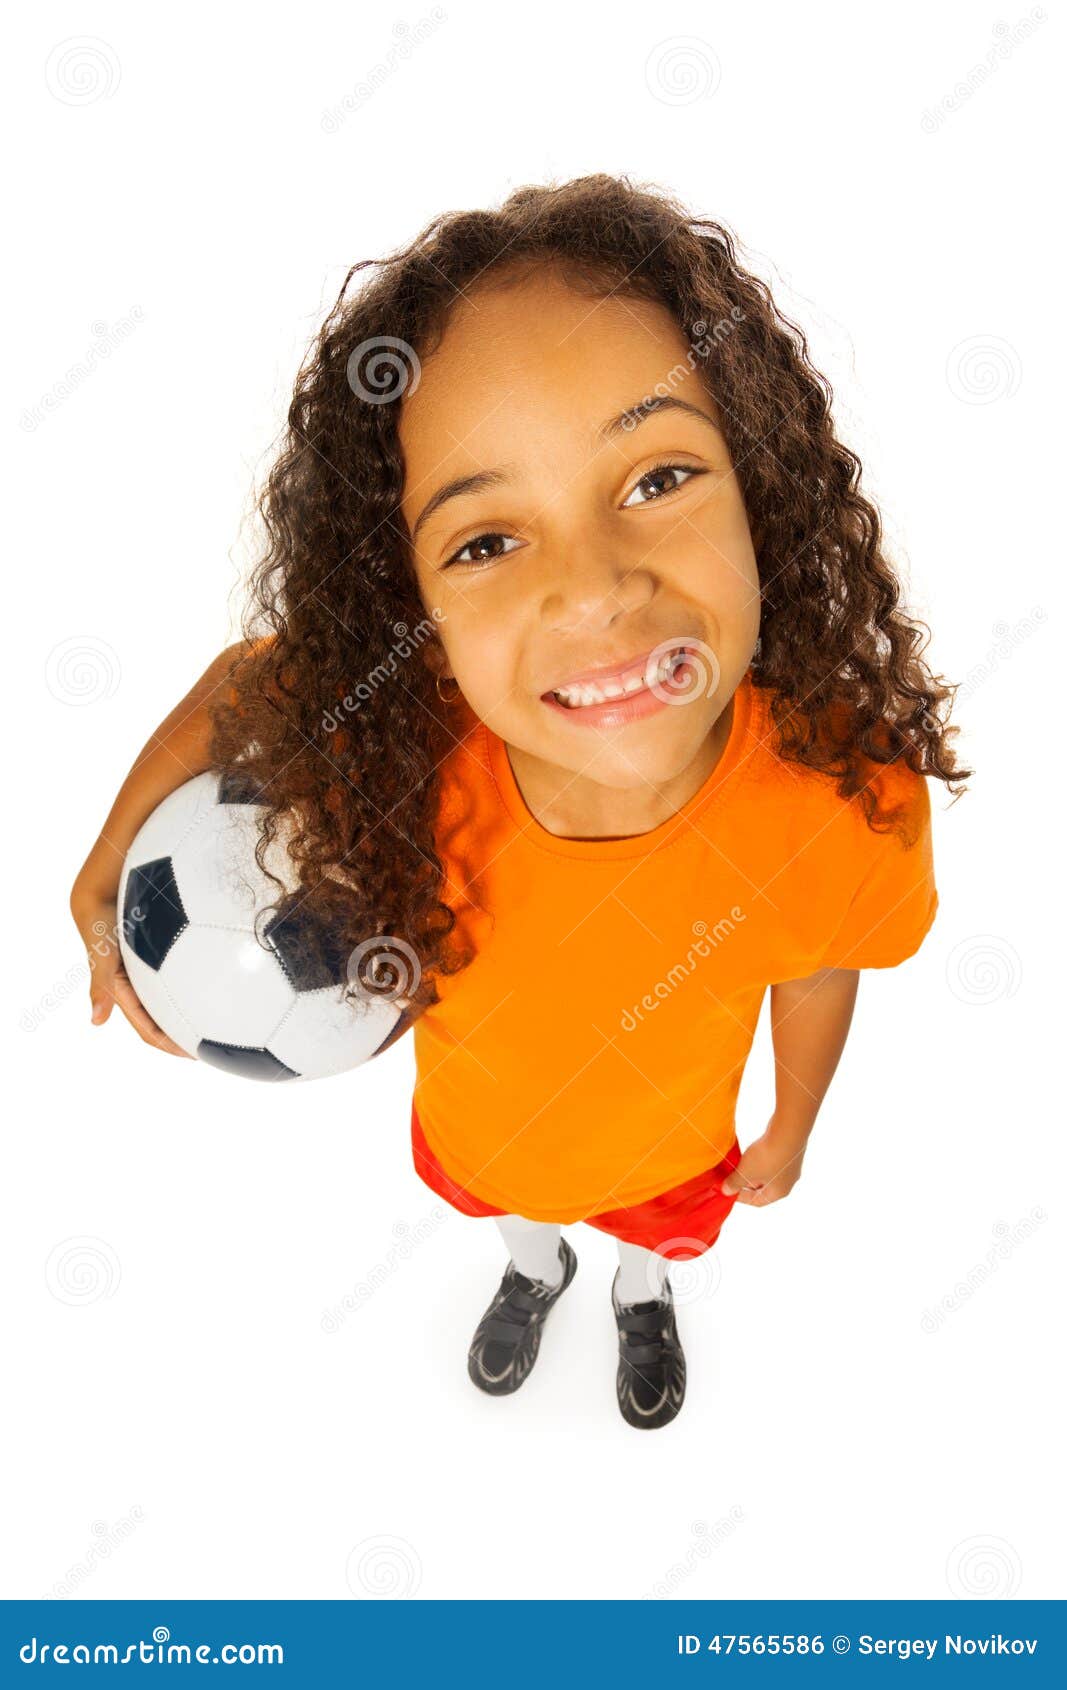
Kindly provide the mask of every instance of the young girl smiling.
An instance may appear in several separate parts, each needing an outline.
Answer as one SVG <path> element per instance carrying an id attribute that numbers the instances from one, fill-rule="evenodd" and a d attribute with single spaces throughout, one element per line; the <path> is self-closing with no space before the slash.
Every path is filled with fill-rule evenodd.
<path id="1" fill-rule="evenodd" d="M 113 910 L 123 851 L 163 794 L 201 769 L 243 763 L 267 807 L 264 843 L 285 812 L 301 818 L 291 848 L 302 891 L 351 952 L 372 934 L 413 961 L 397 994 L 414 1019 L 413 1161 L 423 1181 L 464 1214 L 496 1218 L 509 1261 L 469 1346 L 468 1375 L 490 1395 L 517 1390 L 536 1361 L 547 1314 L 572 1280 L 578 1258 L 560 1226 L 583 1220 L 619 1240 L 611 1303 L 618 1334 L 617 1403 L 629 1425 L 663 1427 L 683 1404 L 686 1371 L 666 1269 L 711 1247 L 735 1201 L 762 1207 L 789 1194 L 848 1032 L 860 970 L 893 965 L 916 951 L 936 915 L 927 775 L 960 789 L 946 713 L 952 692 L 921 660 L 922 626 L 905 615 L 856 457 L 835 439 L 826 384 L 723 228 L 623 179 L 598 176 L 516 191 L 501 208 L 441 217 L 348 300 L 349 277 L 297 381 L 287 437 L 261 499 L 270 545 L 254 576 L 247 638 L 214 663 L 136 764 L 76 882 L 71 905 L 83 934 Z M 767 1129 L 740 1152 L 733 1108 L 764 996 L 770 990 L 777 1101 Z M 144 1037 L 164 1045 L 113 959 L 94 970 L 94 1017 L 118 1002 Z M 371 949 L 360 990 L 383 990 Z"/>

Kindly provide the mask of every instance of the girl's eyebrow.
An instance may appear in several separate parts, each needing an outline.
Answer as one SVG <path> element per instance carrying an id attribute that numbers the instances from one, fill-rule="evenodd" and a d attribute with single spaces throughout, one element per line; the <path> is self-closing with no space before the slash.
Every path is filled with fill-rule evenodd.
<path id="1" fill-rule="evenodd" d="M 660 412 L 675 410 L 691 415 L 706 423 L 721 437 L 721 431 L 711 415 L 690 402 L 672 395 L 644 397 L 603 423 L 596 432 L 600 440 L 609 441 L 622 432 L 631 432 L 649 417 Z M 412 530 L 412 543 L 428 519 L 446 503 L 464 495 L 504 485 L 513 477 L 515 465 L 505 464 L 495 469 L 483 470 L 454 479 L 442 485 L 430 498 L 417 519 Z"/>
<path id="2" fill-rule="evenodd" d="M 468 493 L 480 491 L 505 484 L 511 479 L 515 466 L 506 464 L 494 470 L 485 470 L 447 482 L 432 495 L 416 521 L 412 530 L 412 543 L 416 540 L 420 530 L 431 515 L 447 502 Z"/>
<path id="3" fill-rule="evenodd" d="M 688 401 L 672 395 L 657 395 L 645 397 L 603 424 L 598 432 L 601 438 L 608 441 L 621 432 L 631 432 L 649 416 L 664 411 L 677 410 L 692 415 L 705 422 L 720 436 L 721 432 L 714 419 L 709 413 Z"/>

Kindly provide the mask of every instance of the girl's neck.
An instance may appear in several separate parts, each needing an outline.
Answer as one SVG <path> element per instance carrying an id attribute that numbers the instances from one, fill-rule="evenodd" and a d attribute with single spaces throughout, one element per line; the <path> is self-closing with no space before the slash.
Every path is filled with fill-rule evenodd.
<path id="1" fill-rule="evenodd" d="M 674 778 L 654 786 L 644 782 L 632 790 L 607 787 L 508 745 L 506 750 L 515 780 L 527 808 L 542 827 L 558 837 L 575 839 L 626 838 L 648 833 L 670 819 L 698 792 L 714 771 L 728 742 L 733 721 L 734 702 L 731 698 L 691 763 Z"/>

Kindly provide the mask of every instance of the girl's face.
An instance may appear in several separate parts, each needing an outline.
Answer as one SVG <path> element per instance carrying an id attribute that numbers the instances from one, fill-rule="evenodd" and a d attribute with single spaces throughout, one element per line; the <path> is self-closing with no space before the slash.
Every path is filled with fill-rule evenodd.
<path id="1" fill-rule="evenodd" d="M 664 307 L 619 296 L 596 298 L 574 291 L 553 269 L 542 267 L 501 288 L 488 279 L 456 303 L 440 346 L 423 362 L 420 383 L 403 400 L 399 431 L 406 472 L 402 512 L 412 539 L 419 589 L 427 612 L 436 612 L 447 665 L 475 714 L 509 745 L 516 772 L 544 791 L 568 791 L 565 808 L 575 815 L 603 810 L 606 788 L 631 792 L 695 790 L 710 769 L 708 747 L 751 658 L 759 632 L 760 592 L 752 536 L 717 411 L 678 325 Z M 624 702 L 596 703 L 587 691 L 572 692 L 570 709 L 552 695 L 589 670 L 612 670 L 645 683 Z M 655 665 L 679 646 L 688 646 L 691 660 L 670 679 Z"/>

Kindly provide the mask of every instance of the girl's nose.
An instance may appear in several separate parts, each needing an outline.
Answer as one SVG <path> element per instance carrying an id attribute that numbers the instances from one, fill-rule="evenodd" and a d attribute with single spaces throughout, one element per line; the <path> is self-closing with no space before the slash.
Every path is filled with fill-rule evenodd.
<path id="1" fill-rule="evenodd" d="M 547 625 L 559 632 L 593 631 L 641 609 L 653 595 L 655 588 L 654 577 L 645 560 L 628 559 L 617 545 L 579 542 L 560 555 L 552 570 L 551 579 L 543 583 L 543 614 Z"/>

